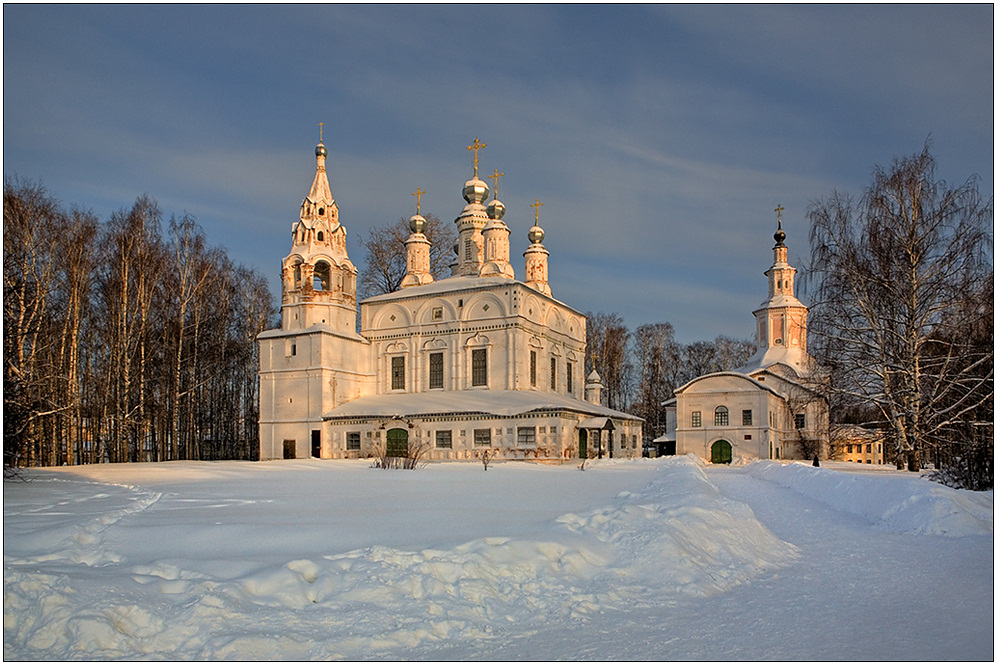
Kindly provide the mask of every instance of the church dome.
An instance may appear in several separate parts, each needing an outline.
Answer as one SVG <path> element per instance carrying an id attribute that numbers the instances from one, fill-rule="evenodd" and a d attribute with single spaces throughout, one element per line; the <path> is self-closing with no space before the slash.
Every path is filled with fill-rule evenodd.
<path id="1" fill-rule="evenodd" d="M 412 233 L 424 233 L 427 226 L 427 222 L 425 218 L 418 214 L 416 214 L 409 218 L 409 226 Z"/>
<path id="2" fill-rule="evenodd" d="M 537 225 L 534 225 L 529 231 L 528 237 L 531 242 L 535 244 L 541 244 L 545 236 L 543 229 Z"/>
<path id="3" fill-rule="evenodd" d="M 497 220 L 501 220 L 505 213 L 506 209 L 503 203 L 497 199 L 495 199 L 489 203 L 486 209 L 489 217 Z"/>
<path id="4" fill-rule="evenodd" d="M 320 142 L 315 149 L 315 153 L 316 157 L 327 157 L 327 151 L 323 143 Z"/>
<path id="5" fill-rule="evenodd" d="M 775 240 L 778 245 L 783 245 L 786 236 L 785 232 L 781 229 L 781 223 L 780 221 L 777 232 L 773 236 Z"/>
<path id="6" fill-rule="evenodd" d="M 474 203 L 481 204 L 487 197 L 489 193 L 489 188 L 487 184 L 476 177 L 475 177 L 465 183 L 463 190 L 463 198 L 470 204 Z"/>

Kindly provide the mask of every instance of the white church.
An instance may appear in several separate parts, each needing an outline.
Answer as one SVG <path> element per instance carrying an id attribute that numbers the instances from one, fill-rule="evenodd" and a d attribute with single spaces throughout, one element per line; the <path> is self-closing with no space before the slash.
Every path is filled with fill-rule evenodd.
<path id="1" fill-rule="evenodd" d="M 479 141 L 474 139 L 474 176 L 463 185 L 464 208 L 456 218 L 458 241 L 451 277 L 437 281 L 431 276 L 424 217 L 412 215 L 407 248 L 407 272 L 398 291 L 365 299 L 360 305 L 360 332 L 356 331 L 357 269 L 346 254 L 345 235 L 325 170 L 327 151 L 321 141 L 316 148 L 316 173 L 291 232 L 291 250 L 282 263 L 282 327 L 260 334 L 260 459 L 369 457 L 381 455 L 446 460 L 482 458 L 558 461 L 591 457 L 631 457 L 641 455 L 642 423 L 640 418 L 601 406 L 601 384 L 596 371 L 585 379 L 586 316 L 553 297 L 548 281 L 548 255 L 539 221 L 539 199 L 525 257 L 524 281 L 517 280 L 510 259 L 510 229 L 503 220 L 505 208 L 477 176 Z"/>
<path id="2" fill-rule="evenodd" d="M 807 307 L 795 297 L 795 269 L 788 262 L 788 252 L 780 216 L 775 236 L 774 263 L 765 273 L 768 279 L 768 297 L 754 313 L 756 319 L 758 350 L 745 366 L 733 371 L 719 372 L 698 377 L 674 390 L 675 397 L 663 404 L 666 414 L 666 433 L 655 440 L 669 454 L 693 454 L 713 463 L 729 463 L 735 459 L 809 459 L 816 455 L 824 459 L 828 448 L 828 405 L 819 388 L 821 371 L 807 351 Z"/>

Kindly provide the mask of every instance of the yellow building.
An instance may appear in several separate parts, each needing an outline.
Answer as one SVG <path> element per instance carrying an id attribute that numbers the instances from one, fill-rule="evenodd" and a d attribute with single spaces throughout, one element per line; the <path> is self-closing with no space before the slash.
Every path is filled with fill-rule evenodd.
<path id="1" fill-rule="evenodd" d="M 883 438 L 881 433 L 863 428 L 858 425 L 832 425 L 831 432 L 831 442 L 836 458 L 845 461 L 866 464 L 885 464 Z"/>

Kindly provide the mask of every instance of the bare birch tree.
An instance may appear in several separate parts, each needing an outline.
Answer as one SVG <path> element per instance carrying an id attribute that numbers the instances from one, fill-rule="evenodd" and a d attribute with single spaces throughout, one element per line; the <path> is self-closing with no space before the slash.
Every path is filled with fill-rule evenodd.
<path id="1" fill-rule="evenodd" d="M 922 152 L 896 160 L 889 169 L 876 168 L 872 183 L 856 205 L 849 196 L 836 192 L 811 204 L 811 264 L 808 277 L 815 300 L 810 313 L 810 330 L 814 335 L 814 354 L 831 371 L 832 389 L 844 401 L 875 406 L 879 423 L 892 443 L 898 463 L 917 471 L 921 452 L 935 446 L 959 445 L 948 433 L 967 424 L 976 410 L 993 400 L 993 330 L 991 318 L 988 344 L 972 345 L 966 332 L 986 316 L 978 304 L 987 280 L 993 280 L 992 253 L 993 203 L 981 199 L 975 178 L 954 189 L 935 177 L 935 163 L 926 144 Z"/>

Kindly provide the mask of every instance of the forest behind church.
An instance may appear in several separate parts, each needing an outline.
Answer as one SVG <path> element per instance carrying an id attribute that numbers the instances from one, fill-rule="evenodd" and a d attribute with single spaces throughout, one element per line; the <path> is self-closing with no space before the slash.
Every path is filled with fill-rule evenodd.
<path id="1" fill-rule="evenodd" d="M 90 212 L 64 206 L 39 184 L 4 179 L 4 467 L 18 466 L 176 460 L 252 459 L 258 455 L 257 334 L 270 327 L 276 310 L 266 279 L 257 272 L 232 263 L 222 249 L 211 246 L 197 222 L 187 215 L 165 221 L 156 201 L 144 195 L 103 222 Z"/>

